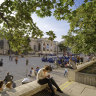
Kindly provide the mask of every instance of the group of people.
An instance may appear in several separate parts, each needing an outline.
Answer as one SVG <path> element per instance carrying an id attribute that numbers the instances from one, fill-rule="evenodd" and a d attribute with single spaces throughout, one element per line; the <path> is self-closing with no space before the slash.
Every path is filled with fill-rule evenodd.
<path id="1" fill-rule="evenodd" d="M 7 91 L 8 90 L 16 87 L 16 83 L 14 82 L 13 81 L 13 76 L 9 74 L 9 71 L 5 77 L 5 79 L 0 81 L 0 92 Z"/>
<path id="2" fill-rule="evenodd" d="M 31 76 L 36 76 L 39 70 L 39 67 L 36 67 L 35 71 L 33 67 L 31 67 L 31 69 L 28 75 L 28 76 L 33 77 Z"/>
<path id="3" fill-rule="evenodd" d="M 33 73 L 31 73 L 36 71 L 37 73 L 36 74 L 36 78 L 37 82 L 41 85 L 45 84 L 49 84 L 48 85 L 51 91 L 51 96 L 55 96 L 55 93 L 53 85 L 54 86 L 55 86 L 58 92 L 59 90 L 60 93 L 64 93 L 62 91 L 57 84 L 53 78 L 53 77 L 50 76 L 50 72 L 52 71 L 50 67 L 50 66 L 47 65 L 42 68 L 40 70 L 38 66 L 35 71 L 33 68 L 33 66 L 30 71 L 30 75 L 28 76 L 32 76 Z M 22 84 L 25 84 L 31 82 L 30 78 L 28 77 L 24 78 L 24 80 L 22 82 Z"/>
<path id="4" fill-rule="evenodd" d="M 9 61 L 13 61 L 13 56 L 11 55 L 9 55 Z M 15 62 L 17 65 L 18 61 L 18 56 L 16 56 L 15 58 Z"/>
<path id="5" fill-rule="evenodd" d="M 57 88 L 57 92 L 58 91 L 61 93 L 63 93 L 53 78 L 53 77 L 50 76 L 49 72 L 53 70 L 52 69 L 51 66 L 46 65 L 45 67 L 40 69 L 41 68 L 37 67 L 36 68 L 35 70 L 32 66 L 30 71 L 30 73 L 29 71 L 28 77 L 27 77 L 23 79 L 22 84 L 27 84 L 25 83 L 31 82 L 31 80 L 27 78 L 29 77 L 33 77 L 36 76 L 36 78 L 37 82 L 41 85 L 45 84 L 49 84 L 48 85 L 52 93 L 51 92 L 51 96 L 55 96 L 55 93 L 53 85 Z M 9 73 L 8 71 L 7 75 L 6 75 L 4 80 L 0 81 L 0 92 L 3 92 L 11 89 L 16 87 L 16 84 L 17 83 L 13 82 L 13 76 L 9 74 Z M 17 59 L 15 59 L 17 65 L 18 61 L 18 57 Z M 28 61 L 26 58 L 26 65 L 28 65 Z"/>
<path id="6" fill-rule="evenodd" d="M 19 60 L 18 56 L 16 56 L 15 59 L 14 59 L 16 64 L 18 64 L 18 60 Z M 9 55 L 9 61 L 13 61 L 13 56 Z M 29 61 L 30 60 L 26 59 L 26 65 L 28 65 Z"/>
<path id="7" fill-rule="evenodd" d="M 28 75 L 26 73 L 26 77 L 22 80 L 22 84 L 24 84 L 28 83 L 32 81 L 32 78 L 36 77 L 37 74 L 39 70 L 39 67 L 36 67 L 35 71 L 33 67 L 31 67 L 31 68 Z"/>
<path id="8" fill-rule="evenodd" d="M 35 73 L 36 71 L 36 78 L 37 82 L 41 85 L 45 84 L 49 84 L 48 85 L 51 91 L 51 96 L 55 96 L 55 93 L 53 85 L 56 87 L 58 92 L 63 93 L 62 91 L 57 84 L 53 78 L 53 77 L 50 76 L 50 71 L 52 71 L 50 67 L 50 66 L 47 65 L 42 68 L 40 70 L 38 66 L 35 71 L 33 68 L 33 66 L 31 69 L 29 75 L 31 77 L 34 71 Z M 8 90 L 16 87 L 16 85 L 13 81 L 13 76 L 9 74 L 9 73 L 8 71 L 7 75 L 6 75 L 4 80 L 2 81 L 0 81 L 0 92 Z M 28 80 L 28 78 L 25 78 L 25 80 L 27 80 L 29 82 L 27 82 L 25 83 L 31 82 L 29 81 Z M 23 82 L 24 81 L 23 79 L 22 83 L 22 84 L 26 84 Z"/>

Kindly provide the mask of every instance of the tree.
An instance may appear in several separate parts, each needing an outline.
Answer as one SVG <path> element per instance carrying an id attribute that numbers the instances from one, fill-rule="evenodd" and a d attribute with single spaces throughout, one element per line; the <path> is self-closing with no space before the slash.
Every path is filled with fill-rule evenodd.
<path id="1" fill-rule="evenodd" d="M 59 43 L 58 46 L 59 47 L 62 52 L 63 50 L 63 53 L 64 55 L 67 50 L 67 48 L 64 43 Z"/>
<path id="2" fill-rule="evenodd" d="M 48 32 L 45 33 L 50 37 L 48 39 L 52 41 L 56 38 L 56 36 L 53 32 L 52 30 Z"/>
<path id="3" fill-rule="evenodd" d="M 71 17 L 72 18 L 67 21 L 70 23 L 70 27 L 69 34 L 65 36 L 63 36 L 64 39 L 66 43 L 66 45 L 71 47 L 73 51 L 74 52 L 79 53 L 83 52 L 81 53 L 87 53 L 85 54 L 92 53 L 96 52 L 96 0 L 90 0 L 92 1 L 83 4 L 78 8 L 72 12 Z"/>
<path id="4" fill-rule="evenodd" d="M 46 16 L 51 16 L 53 14 L 58 20 L 58 17 L 61 11 L 64 11 L 66 9 L 65 13 L 67 13 L 70 11 L 67 12 L 68 8 L 68 5 L 72 5 L 74 1 L 72 0 L 68 1 L 70 0 L 65 1 L 63 0 L 5 0 L 0 6 L 0 20 L 1 26 L 0 33 L 2 33 L 2 37 L 8 40 L 11 48 L 14 51 L 21 50 L 22 48 L 22 44 L 24 44 L 25 40 L 27 34 L 30 38 L 31 35 L 34 39 L 35 38 L 41 37 L 40 38 L 43 36 L 43 32 L 39 29 L 33 21 L 32 19 L 32 15 L 30 14 L 36 13 L 38 16 L 42 18 Z M 54 9 L 54 12 L 51 10 Z M 63 10 L 61 9 L 66 8 Z M 65 8 L 64 6 L 65 4 Z"/>
<path id="5" fill-rule="evenodd" d="M 18 49 L 22 47 L 22 43 L 25 39 L 26 40 L 24 36 L 28 35 L 28 36 L 32 35 L 32 37 L 37 38 L 37 37 L 41 37 L 43 36 L 43 32 L 39 29 L 33 21 L 32 19 L 32 15 L 31 14 L 35 13 L 40 17 L 42 18 L 46 16 L 52 16 L 50 15 L 56 16 L 54 17 L 58 20 L 64 19 L 67 20 L 72 18 L 71 14 L 75 13 L 75 11 L 72 11 L 71 7 L 75 4 L 74 0 L 5 0 L 0 6 L 0 18 L 1 28 L 0 32 L 3 34 L 4 38 L 8 40 L 11 48 L 13 49 L 11 50 L 20 50 Z M 89 0 L 84 0 L 86 4 Z M 16 40 L 16 35 L 19 38 L 17 39 Z M 14 43 L 16 43 L 17 46 L 16 47 Z M 95 0 L 90 0 L 92 1 L 96 2 L 95 1 Z M 8 36 L 7 34 L 8 32 Z M 13 39 L 10 39 L 11 38 Z"/>

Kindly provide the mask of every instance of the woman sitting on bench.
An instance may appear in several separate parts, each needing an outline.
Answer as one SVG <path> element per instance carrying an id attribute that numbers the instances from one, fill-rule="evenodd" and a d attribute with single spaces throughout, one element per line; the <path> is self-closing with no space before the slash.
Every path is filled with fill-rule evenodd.
<path id="1" fill-rule="evenodd" d="M 48 75 L 48 72 L 50 72 L 50 66 L 45 66 L 45 68 L 42 68 L 38 71 L 37 76 L 37 80 L 40 85 L 47 84 L 48 82 L 48 85 L 52 92 L 51 96 L 55 96 L 55 94 L 54 89 L 52 85 L 54 85 L 57 89 L 57 91 L 60 91 L 58 92 L 63 93 L 59 87 L 53 79 L 53 78 L 50 77 L 50 75 Z"/>

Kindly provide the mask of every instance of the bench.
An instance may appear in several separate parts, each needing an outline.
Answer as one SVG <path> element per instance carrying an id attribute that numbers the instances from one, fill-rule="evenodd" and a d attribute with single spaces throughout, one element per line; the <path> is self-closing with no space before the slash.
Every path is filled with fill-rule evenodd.
<path id="1" fill-rule="evenodd" d="M 32 82 L 26 84 L 23 84 L 23 85 L 19 86 L 8 91 L 6 91 L 6 94 L 8 94 L 8 96 L 31 96 L 43 90 L 43 89 L 45 89 L 46 87 L 48 87 L 48 84 L 41 85 L 37 83 L 37 81 L 36 80 Z M 0 94 L 0 96 L 3 96 Z M 6 96 L 7 96 L 7 95 Z"/>

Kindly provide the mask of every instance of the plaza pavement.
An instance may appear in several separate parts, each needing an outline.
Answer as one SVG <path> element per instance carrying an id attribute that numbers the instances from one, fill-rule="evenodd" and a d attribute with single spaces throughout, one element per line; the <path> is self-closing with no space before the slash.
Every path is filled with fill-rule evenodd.
<path id="1" fill-rule="evenodd" d="M 27 75 L 30 71 L 31 67 L 33 67 L 35 69 L 37 66 L 41 68 L 45 65 L 51 65 L 49 64 L 53 65 L 54 64 L 43 62 L 41 61 L 41 57 L 36 57 L 28 56 L 30 57 L 21 58 L 19 55 L 18 64 L 15 63 L 15 58 L 14 56 L 13 61 L 9 61 L 9 56 L 6 56 L 0 55 L 0 59 L 3 58 L 3 64 L 4 62 L 3 67 L 0 67 L 0 79 L 3 80 L 7 73 L 8 72 L 15 77 L 14 78 L 13 80 L 15 80 L 13 81 L 21 79 L 26 77 L 26 72 L 28 69 Z M 29 60 L 29 63 L 27 67 L 26 64 L 26 58 L 30 59 Z"/>
<path id="2" fill-rule="evenodd" d="M 9 73 L 12 74 L 14 77 L 14 81 L 15 81 L 17 86 L 20 86 L 21 85 L 21 81 L 26 77 L 26 67 L 28 70 L 29 71 L 31 67 L 37 68 L 35 67 L 39 66 L 40 68 L 43 67 L 45 65 L 51 65 L 49 64 L 53 65 L 50 63 L 48 63 L 42 62 L 40 57 L 27 57 L 29 60 L 29 64 L 30 65 L 26 66 L 25 61 L 27 59 L 23 58 L 20 57 L 19 60 L 18 64 L 15 64 L 14 58 L 13 61 L 9 61 L 9 57 L 7 56 L 0 56 L 0 60 L 2 57 L 4 61 L 4 65 L 1 69 L 0 67 L 0 80 L 3 80 L 7 72 L 11 72 Z M 86 85 L 82 84 L 72 81 L 68 81 L 68 78 L 66 77 L 64 77 L 64 68 L 57 68 L 59 69 L 55 69 L 50 73 L 51 75 L 55 80 L 59 86 L 65 94 L 63 94 L 57 93 L 61 96 L 96 96 L 96 87 Z M 35 78 L 32 78 L 32 80 L 35 80 Z"/>

